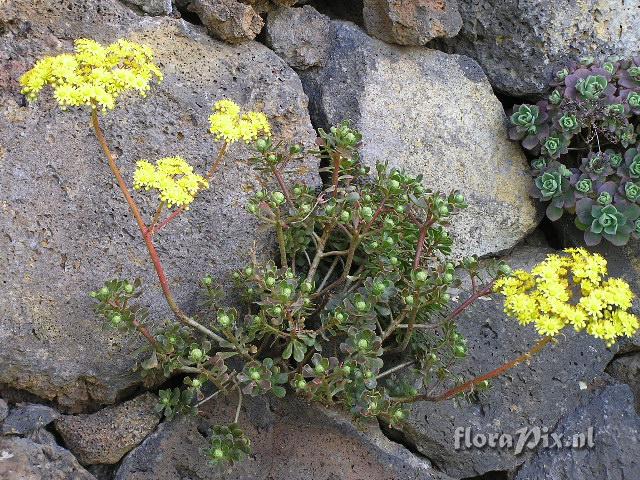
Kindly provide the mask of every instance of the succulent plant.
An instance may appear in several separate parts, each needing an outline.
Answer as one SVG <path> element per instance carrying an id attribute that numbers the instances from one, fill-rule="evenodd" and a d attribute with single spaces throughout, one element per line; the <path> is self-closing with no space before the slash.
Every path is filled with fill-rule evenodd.
<path id="1" fill-rule="evenodd" d="M 549 129 L 546 123 L 548 117 L 546 102 L 539 102 L 535 105 L 528 105 L 524 104 L 515 107 L 510 119 L 513 126 L 509 132 L 510 138 L 514 140 L 520 140 L 525 148 L 529 149 L 533 149 L 539 144 L 541 140 L 547 136 Z"/>
<path id="2" fill-rule="evenodd" d="M 627 243 L 631 234 L 635 228 L 635 222 L 640 215 L 640 208 L 636 205 L 625 205 L 608 203 L 601 201 L 594 201 L 589 198 L 583 198 L 576 203 L 576 226 L 585 232 L 584 236 L 586 244 L 590 246 L 598 245 L 603 237 L 613 244 L 619 246 Z"/>
<path id="3" fill-rule="evenodd" d="M 534 178 L 533 196 L 547 203 L 547 216 L 552 220 L 558 220 L 565 211 L 576 215 L 577 201 L 582 205 L 581 216 L 577 221 L 585 231 L 586 214 L 584 206 L 588 201 L 602 207 L 612 205 L 618 213 L 625 211 L 627 204 L 637 203 L 640 183 L 640 152 L 637 147 L 640 112 L 640 56 L 629 59 L 609 58 L 601 62 L 591 57 L 586 57 L 558 71 L 549 89 L 548 101 L 532 105 L 516 105 L 510 117 L 511 124 L 510 137 L 521 141 L 522 145 L 532 153 L 531 172 Z M 626 231 L 629 225 L 619 220 L 621 234 L 613 235 L 604 231 L 585 233 L 592 244 L 596 236 L 618 244 L 628 238 Z M 619 218 L 612 213 L 612 208 L 606 208 L 602 221 Z M 570 175 L 562 175 L 558 165 L 562 165 Z M 593 217 L 588 223 L 593 225 Z M 598 223 L 593 227 L 598 230 Z"/>
<path id="4" fill-rule="evenodd" d="M 565 78 L 565 86 L 566 84 L 565 96 L 570 99 L 576 101 L 586 101 L 593 102 L 607 96 L 612 95 L 615 91 L 615 87 L 608 82 L 612 75 L 604 69 L 591 67 L 593 68 L 579 68 Z"/>

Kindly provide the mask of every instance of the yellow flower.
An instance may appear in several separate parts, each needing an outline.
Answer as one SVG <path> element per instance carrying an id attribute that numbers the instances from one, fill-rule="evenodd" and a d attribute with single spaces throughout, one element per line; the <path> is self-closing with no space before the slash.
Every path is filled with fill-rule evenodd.
<path id="1" fill-rule="evenodd" d="M 549 336 L 553 336 L 557 334 L 566 324 L 558 317 L 551 316 L 541 315 L 537 320 L 535 324 L 535 328 L 540 335 Z"/>
<path id="2" fill-rule="evenodd" d="M 200 190 L 208 188 L 208 181 L 201 176 L 194 173 L 192 167 L 182 157 L 168 157 L 158 160 L 155 165 L 145 160 L 138 161 L 136 170 L 134 174 L 134 189 L 139 190 L 146 190 L 153 189 L 157 190 L 160 200 L 166 203 L 169 208 L 176 206 L 188 208 Z"/>
<path id="3" fill-rule="evenodd" d="M 233 143 L 240 140 L 247 142 L 257 139 L 261 135 L 269 136 L 271 132 L 270 125 L 267 118 L 263 113 L 250 111 L 242 114 L 240 107 L 234 102 L 230 100 L 221 100 L 216 102 L 213 108 L 214 113 L 209 117 L 210 123 L 210 132 L 215 136 L 216 140 L 223 140 L 228 143 Z"/>
<path id="4" fill-rule="evenodd" d="M 640 322 L 636 316 L 628 312 L 632 305 L 634 295 L 629 286 L 624 280 L 617 278 L 604 279 L 607 274 L 607 261 L 600 255 L 590 253 L 584 249 L 566 249 L 564 255 L 551 255 L 533 268 L 530 274 L 521 270 L 514 271 L 511 276 L 498 279 L 494 285 L 494 291 L 505 295 L 504 309 L 507 314 L 515 318 L 523 325 L 533 323 L 540 335 L 555 336 L 566 326 L 570 325 L 577 331 L 585 331 L 594 337 L 602 339 L 610 346 L 621 336 L 632 336 L 640 327 Z M 579 292 L 578 298 L 573 297 Z"/>
<path id="5" fill-rule="evenodd" d="M 153 79 L 162 80 L 162 74 L 153 61 L 153 54 L 150 48 L 136 43 L 121 39 L 106 47 L 90 39 L 79 39 L 74 42 L 75 53 L 46 57 L 36 62 L 35 66 L 20 78 L 21 90 L 30 102 L 36 101 L 39 94 L 46 85 L 52 86 L 54 97 L 63 110 L 70 106 L 89 106 L 93 108 L 113 109 L 119 96 L 126 91 L 133 90 L 145 97 Z"/>

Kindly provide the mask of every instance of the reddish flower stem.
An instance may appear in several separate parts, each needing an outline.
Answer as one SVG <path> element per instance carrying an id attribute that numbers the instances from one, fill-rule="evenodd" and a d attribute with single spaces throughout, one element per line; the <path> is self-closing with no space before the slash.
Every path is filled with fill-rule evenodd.
<path id="1" fill-rule="evenodd" d="M 138 206 L 131 194 L 125 182 L 106 141 L 104 134 L 100 126 L 96 109 L 93 108 L 91 118 L 93 127 L 98 140 L 108 161 L 109 166 L 133 214 L 143 238 L 156 272 L 164 295 L 168 305 L 178 319 L 184 322 L 188 317 L 180 308 L 177 304 L 169 286 L 168 280 L 156 249 L 152 239 L 153 232 L 150 231 L 143 219 Z"/>
<path id="2" fill-rule="evenodd" d="M 289 190 L 286 185 L 284 178 L 281 171 L 277 167 L 272 167 L 272 172 L 281 190 L 284 195 L 286 200 L 290 207 L 294 207 L 294 204 L 290 194 Z"/>
<path id="3" fill-rule="evenodd" d="M 337 196 L 338 188 L 339 175 L 340 171 L 341 157 L 339 153 L 335 152 L 332 155 L 333 165 L 332 183 L 333 187 L 333 195 L 334 199 Z"/>
<path id="4" fill-rule="evenodd" d="M 447 400 L 459 394 L 470 390 L 477 385 L 485 381 L 503 374 L 510 369 L 522 363 L 538 353 L 548 344 L 552 341 L 552 337 L 545 336 L 541 339 L 530 349 L 522 355 L 510 361 L 491 371 L 476 377 L 458 386 L 448 390 L 441 394 L 436 396 L 426 395 L 420 395 L 412 397 L 400 398 L 393 399 L 402 403 L 413 403 L 417 401 L 433 401 L 435 402 Z"/>
<path id="5" fill-rule="evenodd" d="M 445 322 L 449 321 L 453 319 L 463 312 L 463 311 L 480 298 L 487 295 L 491 293 L 494 281 L 492 281 L 483 288 L 479 290 L 474 292 L 470 297 L 452 311 L 450 315 L 448 315 L 444 321 Z"/>

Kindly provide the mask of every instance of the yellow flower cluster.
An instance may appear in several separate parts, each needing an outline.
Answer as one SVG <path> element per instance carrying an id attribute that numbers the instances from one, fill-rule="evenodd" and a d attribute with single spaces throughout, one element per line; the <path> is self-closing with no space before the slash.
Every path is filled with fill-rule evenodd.
<path id="1" fill-rule="evenodd" d="M 138 161 L 136 170 L 134 174 L 134 188 L 138 190 L 142 189 L 146 190 L 153 189 L 158 190 L 160 200 L 165 202 L 169 208 L 175 205 L 187 209 L 194 199 L 199 190 L 208 188 L 209 184 L 205 178 L 193 172 L 193 168 L 182 157 L 168 157 L 158 160 L 155 165 L 145 160 Z"/>
<path id="2" fill-rule="evenodd" d="M 210 123 L 210 132 L 215 136 L 216 140 L 223 140 L 228 143 L 233 143 L 240 140 L 247 142 L 257 139 L 259 135 L 269 136 L 271 132 L 270 125 L 267 118 L 263 113 L 251 111 L 242 113 L 240 107 L 234 102 L 230 100 L 222 100 L 215 103 L 213 109 L 214 113 L 209 117 Z"/>
<path id="3" fill-rule="evenodd" d="M 602 339 L 610 346 L 621 336 L 631 337 L 640 327 L 640 323 L 637 317 L 629 312 L 634 295 L 629 286 L 624 280 L 617 278 L 604 279 L 607 274 L 607 262 L 601 255 L 588 252 L 583 248 L 565 250 L 566 255 L 550 255 L 542 262 L 532 269 L 531 273 L 521 270 L 514 271 L 512 275 L 498 279 L 494 285 L 494 291 L 505 295 L 505 313 L 516 318 L 523 326 L 534 322 L 536 330 L 542 335 L 553 336 L 570 324 L 576 331 L 585 331 L 592 336 Z"/>
<path id="4" fill-rule="evenodd" d="M 122 39 L 105 47 L 91 39 L 77 39 L 75 43 L 75 53 L 46 57 L 36 62 L 35 66 L 21 77 L 22 93 L 26 95 L 29 101 L 35 101 L 43 88 L 49 84 L 53 89 L 55 98 L 63 110 L 70 106 L 91 106 L 92 108 L 113 109 L 117 98 L 126 91 L 134 90 L 144 97 L 150 88 L 150 82 L 155 78 L 161 80 L 163 75 L 153 61 L 153 53 L 149 47 Z"/>

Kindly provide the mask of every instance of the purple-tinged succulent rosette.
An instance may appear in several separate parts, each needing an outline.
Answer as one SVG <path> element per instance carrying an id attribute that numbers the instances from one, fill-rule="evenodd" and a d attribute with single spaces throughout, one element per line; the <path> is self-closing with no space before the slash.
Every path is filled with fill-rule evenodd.
<path id="1" fill-rule="evenodd" d="M 624 66 L 620 68 L 618 75 L 619 75 L 619 85 L 626 89 L 640 89 L 640 56 L 634 56 L 630 61 L 626 62 Z"/>
<path id="2" fill-rule="evenodd" d="M 574 191 L 576 201 L 587 197 L 593 196 L 597 188 L 597 183 L 590 177 L 586 174 L 581 172 L 573 173 L 570 179 L 570 183 Z"/>
<path id="3" fill-rule="evenodd" d="M 612 174 L 614 170 L 606 154 L 607 153 L 594 152 L 590 152 L 587 157 L 583 158 L 579 169 L 595 181 L 603 181 L 608 176 Z"/>
<path id="4" fill-rule="evenodd" d="M 516 105 L 510 119 L 512 124 L 510 138 L 520 140 L 530 155 L 531 171 L 534 181 L 531 194 L 547 204 L 547 216 L 552 220 L 558 220 L 565 211 L 577 215 L 576 224 L 585 231 L 585 241 L 592 245 L 603 239 L 618 245 L 640 235 L 640 220 L 635 215 L 640 203 L 640 147 L 636 145 L 640 137 L 640 56 L 629 59 L 610 57 L 600 62 L 591 57 L 583 58 L 559 70 L 551 82 L 545 101 L 532 105 Z"/>
<path id="5" fill-rule="evenodd" d="M 624 90 L 620 92 L 620 99 L 626 111 L 634 115 L 640 115 L 640 88 L 638 91 L 630 90 Z"/>
<path id="6" fill-rule="evenodd" d="M 625 180 L 629 178 L 635 181 L 640 179 L 640 151 L 635 147 L 626 151 L 624 157 L 624 161 L 617 170 L 617 174 L 621 179 Z"/>
<path id="7" fill-rule="evenodd" d="M 614 201 L 618 203 L 640 203 L 640 181 L 636 182 L 630 180 L 619 184 L 615 194 Z"/>
<path id="8" fill-rule="evenodd" d="M 626 245 L 635 229 L 635 223 L 640 215 L 640 207 L 635 204 L 615 204 L 608 193 L 604 192 L 599 195 L 597 201 L 590 198 L 583 198 L 576 203 L 576 218 L 575 223 L 578 228 L 584 231 L 584 240 L 589 247 L 599 244 L 603 238 L 617 246 Z"/>
<path id="9" fill-rule="evenodd" d="M 616 87 L 610 83 L 612 76 L 606 69 L 594 67 L 588 68 L 580 68 L 565 78 L 565 87 L 564 95 L 571 100 L 582 102 L 594 102 L 606 98 L 612 98 L 616 91 Z"/>
<path id="10" fill-rule="evenodd" d="M 574 173 L 561 164 L 556 162 L 543 173 L 536 178 L 534 184 L 531 195 L 544 201 L 549 201 L 546 212 L 547 216 L 553 221 L 557 220 L 562 216 L 564 209 L 572 209 L 575 204 L 575 195 L 570 180 Z"/>
<path id="11" fill-rule="evenodd" d="M 520 140 L 523 147 L 530 150 L 536 147 L 548 135 L 549 127 L 546 123 L 548 118 L 547 107 L 547 103 L 542 101 L 534 105 L 516 105 L 510 118 L 513 127 L 509 131 L 509 135 L 512 140 Z"/>

